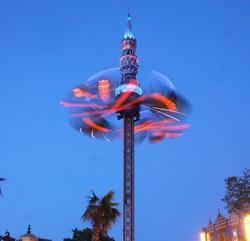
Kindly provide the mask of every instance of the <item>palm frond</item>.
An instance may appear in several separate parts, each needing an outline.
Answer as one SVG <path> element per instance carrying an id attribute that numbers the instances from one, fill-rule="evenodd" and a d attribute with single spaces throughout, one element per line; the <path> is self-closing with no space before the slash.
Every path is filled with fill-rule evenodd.
<path id="1" fill-rule="evenodd" d="M 117 202 L 113 202 L 114 197 L 114 193 L 113 191 L 109 191 L 106 195 L 101 198 L 100 198 L 93 192 L 92 191 L 92 196 L 89 196 L 88 199 L 89 200 L 88 205 L 85 211 L 82 216 L 83 221 L 90 221 L 93 227 L 98 227 L 100 231 L 100 233 L 106 233 L 116 221 L 117 219 L 120 215 L 120 211 L 116 208 L 119 204 Z"/>
<path id="2" fill-rule="evenodd" d="M 93 190 L 92 192 L 92 196 L 88 196 L 89 202 L 89 204 L 96 204 L 100 199 L 94 192 Z"/>

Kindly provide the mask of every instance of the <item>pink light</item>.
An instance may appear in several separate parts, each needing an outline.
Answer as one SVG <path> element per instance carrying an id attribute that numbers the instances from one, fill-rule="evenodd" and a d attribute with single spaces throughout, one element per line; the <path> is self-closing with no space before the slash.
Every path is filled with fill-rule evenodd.
<path id="1" fill-rule="evenodd" d="M 174 131 L 180 130 L 184 130 L 188 128 L 190 128 L 191 125 L 189 124 L 181 124 L 179 125 L 173 125 L 161 127 L 163 128 L 161 129 Z"/>
<path id="2" fill-rule="evenodd" d="M 153 135 L 154 136 L 162 138 L 174 138 L 179 137 L 183 135 L 182 133 L 177 133 L 163 132 L 154 132 L 152 133 Z"/>
<path id="3" fill-rule="evenodd" d="M 73 92 L 75 97 L 85 97 L 92 98 L 96 98 L 96 95 L 90 93 L 80 88 L 75 88 L 71 91 Z"/>
<path id="4" fill-rule="evenodd" d="M 91 107 L 99 109 L 103 109 L 104 107 L 100 105 L 94 104 L 89 104 L 75 103 L 64 101 L 60 101 L 60 105 L 61 104 L 65 107 L 84 107 L 82 108 L 87 107 Z"/>

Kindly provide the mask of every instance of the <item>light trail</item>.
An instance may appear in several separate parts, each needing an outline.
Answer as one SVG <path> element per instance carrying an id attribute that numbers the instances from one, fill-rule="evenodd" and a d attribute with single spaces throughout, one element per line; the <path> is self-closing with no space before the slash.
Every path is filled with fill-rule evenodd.
<path id="1" fill-rule="evenodd" d="M 151 97 L 159 101 L 167 107 L 168 109 L 176 111 L 177 109 L 177 108 L 174 102 L 170 100 L 170 99 L 166 97 L 161 95 L 162 94 L 156 93 L 152 93 L 154 94 L 150 94 Z"/>
<path id="2" fill-rule="evenodd" d="M 108 142 L 110 142 L 110 140 L 103 134 L 104 139 Z"/>
<path id="3" fill-rule="evenodd" d="M 92 94 L 81 88 L 75 88 L 71 91 L 73 92 L 75 97 L 87 97 L 93 99 L 98 97 L 94 94 Z"/>
<path id="4" fill-rule="evenodd" d="M 103 106 L 102 105 L 92 104 L 76 103 L 64 101 L 60 101 L 60 104 L 64 106 L 65 107 L 75 107 L 86 108 L 90 108 L 88 107 L 92 108 L 103 109 Z"/>
<path id="5" fill-rule="evenodd" d="M 94 135 L 94 129 L 92 129 L 91 132 L 91 136 L 92 138 L 96 138 Z"/>
<path id="6" fill-rule="evenodd" d="M 154 110 L 153 108 L 143 105 L 141 106 L 145 106 L 143 107 L 150 109 L 159 113 L 170 118 L 175 120 L 179 122 L 180 120 L 166 113 L 162 112 L 158 110 Z"/>
<path id="7" fill-rule="evenodd" d="M 179 114 L 184 116 L 188 116 L 188 115 L 182 112 L 176 111 L 171 110 L 167 109 L 154 106 L 153 105 L 153 109 L 156 109 L 168 111 L 170 112 Z"/>
<path id="8" fill-rule="evenodd" d="M 93 122 L 91 119 L 87 118 L 83 118 L 83 121 L 89 126 L 95 129 L 96 130 L 100 131 L 101 132 L 109 132 L 111 131 L 107 128 L 101 126 Z"/>

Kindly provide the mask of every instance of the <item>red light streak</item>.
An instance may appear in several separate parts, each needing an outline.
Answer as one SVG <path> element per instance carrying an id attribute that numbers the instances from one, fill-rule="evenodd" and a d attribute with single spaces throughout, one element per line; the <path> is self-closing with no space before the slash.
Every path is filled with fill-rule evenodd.
<path id="1" fill-rule="evenodd" d="M 121 94 L 112 107 L 111 106 L 110 112 L 113 112 L 118 111 L 116 109 L 130 96 L 133 90 L 136 86 L 134 85 L 132 85 L 132 87 L 129 85 L 133 84 L 131 82 L 134 80 L 131 80 L 128 85 L 129 86 L 130 86 L 130 91 L 123 91 L 125 92 Z"/>
<path id="2" fill-rule="evenodd" d="M 107 133 L 107 132 L 111 132 L 110 131 L 109 129 L 96 124 L 97 123 L 94 123 L 91 119 L 87 118 L 83 118 L 83 121 L 89 126 L 95 129 L 96 130 Z"/>
<path id="3" fill-rule="evenodd" d="M 147 121 L 139 125 L 135 126 L 135 133 L 141 132 L 144 131 L 151 130 L 155 128 L 155 124 L 151 121 Z"/>
<path id="4" fill-rule="evenodd" d="M 96 98 L 96 95 L 90 93 L 80 88 L 75 88 L 71 91 L 73 91 L 75 97 L 84 97 L 93 98 L 91 99 Z"/>
<path id="5" fill-rule="evenodd" d="M 161 141 L 162 139 L 163 138 L 159 138 L 157 139 L 151 139 L 150 143 L 151 142 L 152 143 L 156 143 Z"/>
<path id="6" fill-rule="evenodd" d="M 146 99 L 144 98 L 146 97 L 143 96 L 139 97 L 132 101 L 119 107 L 119 108 L 114 109 L 114 112 L 125 110 L 130 108 L 130 107 L 135 105 L 138 104 L 144 100 Z"/>
<path id="7" fill-rule="evenodd" d="M 163 129 L 169 127 L 165 125 L 167 125 L 174 122 L 174 120 L 170 119 L 166 120 L 160 121 L 153 122 L 155 121 L 147 121 L 139 125 L 135 126 L 135 133 L 146 131 L 153 130 L 151 131 L 156 130 Z"/>
<path id="8" fill-rule="evenodd" d="M 172 138 L 179 137 L 183 135 L 182 133 L 178 133 L 164 132 L 154 132 L 152 133 L 153 135 L 154 136 L 162 138 Z"/>
<path id="9" fill-rule="evenodd" d="M 177 109 L 176 105 L 169 99 L 157 93 L 152 94 L 146 95 L 137 98 L 134 100 L 130 102 L 119 107 L 120 103 L 119 102 L 116 106 L 115 103 L 112 108 L 112 112 L 116 112 L 120 111 L 125 110 L 132 106 L 140 103 L 145 100 L 150 98 L 150 97 L 155 99 L 166 105 L 165 106 L 170 110 L 174 111 L 178 110 Z M 121 104 L 122 103 L 129 97 L 129 93 L 128 92 L 128 96 L 124 96 L 124 100 L 121 100 Z M 168 115 L 168 117 L 174 118 L 173 117 Z M 168 114 L 164 113 L 162 114 L 166 115 Z M 127 92 L 123 93 L 126 94 L 126 93 Z M 119 96 L 122 97 L 122 96 L 123 95 Z M 132 79 L 131 81 L 133 81 Z"/>
<path id="10" fill-rule="evenodd" d="M 189 124 L 181 124 L 179 125 L 175 125 L 165 126 L 161 128 L 161 129 L 173 131 L 184 130 L 188 128 L 190 128 L 191 125 Z"/>
<path id="11" fill-rule="evenodd" d="M 151 96 L 151 97 L 159 101 L 164 104 L 167 108 L 171 110 L 176 111 L 177 109 L 176 105 L 168 98 L 159 94 L 160 93 L 154 93 L 149 95 Z"/>

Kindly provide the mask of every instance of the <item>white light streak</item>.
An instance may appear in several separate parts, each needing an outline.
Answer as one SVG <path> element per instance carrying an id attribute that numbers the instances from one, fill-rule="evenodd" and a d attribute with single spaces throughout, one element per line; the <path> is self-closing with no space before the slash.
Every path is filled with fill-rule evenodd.
<path id="1" fill-rule="evenodd" d="M 107 142 L 110 142 L 110 139 L 109 139 L 103 134 L 104 137 Z"/>
<path id="2" fill-rule="evenodd" d="M 96 138 L 94 135 L 94 129 L 92 129 L 91 132 L 91 136 L 92 138 Z"/>
<path id="3" fill-rule="evenodd" d="M 171 110 L 167 109 L 154 106 L 153 109 L 165 110 L 166 111 L 179 114 L 184 116 L 188 116 L 188 115 L 182 112 Z"/>
<path id="4" fill-rule="evenodd" d="M 175 120 L 179 122 L 180 120 L 168 114 L 152 108 L 150 107 L 146 107 L 148 106 L 143 105 L 144 107 L 152 110 L 163 115 Z"/>

